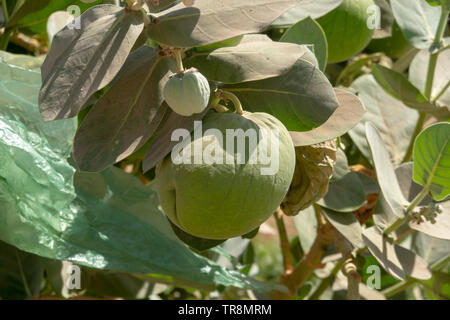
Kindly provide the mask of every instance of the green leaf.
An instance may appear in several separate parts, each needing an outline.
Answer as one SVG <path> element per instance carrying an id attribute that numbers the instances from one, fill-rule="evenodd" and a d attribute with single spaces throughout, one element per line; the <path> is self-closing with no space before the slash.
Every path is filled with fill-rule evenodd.
<path id="1" fill-rule="evenodd" d="M 390 2 L 395 19 L 406 37 L 412 45 L 419 49 L 428 49 L 434 41 L 434 37 L 436 33 L 440 19 L 442 8 L 431 6 L 424 1 L 396 0 L 391 0 Z"/>
<path id="2" fill-rule="evenodd" d="M 296 4 L 298 0 L 250 0 L 246 1 L 234 0 L 197 0 L 193 7 L 187 7 L 183 4 L 177 5 L 157 15 L 157 23 L 152 24 L 149 28 L 148 33 L 149 37 L 158 42 L 169 46 L 180 47 L 192 47 L 205 45 L 231 38 L 238 35 L 249 33 L 259 33 L 268 27 L 276 18 Z"/>
<path id="3" fill-rule="evenodd" d="M 316 0 L 314 1 L 303 1 L 298 4 L 293 8 L 289 10 L 282 15 L 275 21 L 272 24 L 273 27 L 281 28 L 290 26 L 308 17 L 315 19 L 325 15 L 336 8 L 341 4 L 343 0 Z"/>
<path id="4" fill-rule="evenodd" d="M 417 232 L 412 235 L 412 241 L 411 248 L 415 253 L 419 255 L 430 265 L 443 260 L 450 257 L 450 241 L 448 240 L 438 239 L 420 232 Z"/>
<path id="5" fill-rule="evenodd" d="M 389 155 L 385 147 L 383 140 L 375 127 L 371 122 L 366 122 L 366 136 L 371 152 L 373 161 L 377 175 L 377 179 L 381 189 L 381 192 L 388 204 L 390 209 L 397 218 L 404 218 L 404 209 L 409 203 L 404 197 L 397 179 L 395 173 L 392 163 L 389 158 Z"/>
<path id="6" fill-rule="evenodd" d="M 186 67 L 196 67 L 208 80 L 230 84 L 259 80 L 279 76 L 289 71 L 299 59 L 303 59 L 312 63 L 316 62 L 314 57 L 310 51 L 304 46 L 299 45 L 264 41 L 266 42 L 249 42 L 231 47 L 220 48 L 210 52 L 195 53 L 193 56 L 185 60 Z"/>
<path id="7" fill-rule="evenodd" d="M 11 13 L 11 15 L 9 20 L 6 26 L 8 28 L 14 28 L 19 22 L 22 19 L 31 13 L 33 13 L 41 10 L 47 6 L 50 2 L 50 0 L 32 1 L 34 0 L 17 0 L 18 3 L 14 5 L 20 5 L 17 11 Z"/>
<path id="8" fill-rule="evenodd" d="M 265 112 L 271 114 L 279 119 L 286 127 L 290 131 L 306 131 L 311 130 L 326 122 L 338 106 L 338 100 L 330 83 L 323 73 L 316 67 L 312 64 L 304 60 L 300 59 L 296 63 L 293 68 L 286 73 L 278 77 L 232 85 L 226 85 L 222 88 L 236 94 L 243 104 L 245 110 L 252 112 Z"/>
<path id="9" fill-rule="evenodd" d="M 362 101 L 367 110 L 361 122 L 354 127 L 349 133 L 354 142 L 366 158 L 370 158 L 370 152 L 365 135 L 365 123 L 370 122 L 375 125 L 382 138 L 389 153 L 389 157 L 394 164 L 398 164 L 402 162 L 406 154 L 410 141 L 415 129 L 419 116 L 418 112 L 412 110 L 407 107 L 401 102 L 393 98 L 382 89 L 371 75 L 365 75 L 360 77 L 352 84 L 351 88 L 356 90 L 358 96 Z"/>
<path id="10" fill-rule="evenodd" d="M 175 129 L 185 129 L 191 132 L 194 130 L 194 122 L 201 120 L 206 113 L 196 114 L 190 117 L 184 117 L 172 111 L 164 101 L 163 105 L 166 105 L 166 108 L 169 108 L 163 120 L 157 130 L 156 134 L 151 142 L 142 164 L 144 173 L 154 167 L 169 154 L 174 146 L 186 137 L 182 137 L 179 141 L 173 141 L 171 137 Z"/>
<path id="11" fill-rule="evenodd" d="M 295 146 L 307 146 L 320 143 L 334 139 L 343 135 L 357 125 L 363 117 L 366 111 L 360 99 L 348 91 L 340 89 L 334 89 L 339 103 L 339 107 L 334 112 L 326 122 L 317 128 L 310 131 L 302 132 L 290 132 L 291 137 Z M 347 116 L 351 113 L 352 117 Z"/>
<path id="12" fill-rule="evenodd" d="M 388 93 L 395 98 L 403 102 L 407 106 L 422 112 L 428 113 L 439 119 L 448 119 L 450 116 L 450 111 L 449 107 L 439 107 L 435 106 L 425 97 L 423 93 L 412 84 L 408 80 L 403 74 L 379 65 L 374 65 L 373 70 L 373 75 L 380 86 Z"/>
<path id="13" fill-rule="evenodd" d="M 66 11 L 73 14 L 78 13 L 73 11 L 68 10 L 71 5 L 76 5 L 80 10 L 79 14 L 84 12 L 91 7 L 103 3 L 100 0 L 89 3 L 84 3 L 78 0 L 60 0 L 56 1 L 38 0 L 40 1 L 32 0 L 28 0 L 20 9 L 22 12 L 19 19 L 14 19 L 14 21 L 10 22 L 10 25 L 18 28 L 25 29 L 31 33 L 42 35 L 46 34 L 46 26 L 48 18 L 51 14 L 57 11 Z M 41 6 L 37 7 L 38 3 Z M 46 3 L 46 6 L 42 5 Z"/>
<path id="14" fill-rule="evenodd" d="M 450 193 L 450 180 L 449 176 L 450 168 L 450 123 L 439 123 L 431 126 L 422 132 L 417 138 L 414 145 L 414 169 L 413 180 L 427 189 L 429 188 L 432 196 L 436 201 L 441 201 L 447 198 Z"/>
<path id="15" fill-rule="evenodd" d="M 323 212 L 325 217 L 353 246 L 355 248 L 364 248 L 365 246 L 362 236 L 362 230 L 361 226 L 359 222 L 356 218 L 354 214 L 350 213 L 343 213 L 323 208 Z"/>
<path id="16" fill-rule="evenodd" d="M 100 171 L 113 164 L 127 157 L 141 147 L 156 131 L 168 109 L 166 104 L 162 104 L 164 99 L 162 93 L 165 84 L 169 78 L 171 72 L 176 70 L 175 60 L 170 57 L 159 57 L 158 50 L 148 47 L 143 47 L 132 54 L 125 65 L 123 71 L 105 95 L 100 98 L 87 115 L 77 132 L 74 143 L 74 157 L 81 170 L 93 172 Z"/>
<path id="17" fill-rule="evenodd" d="M 337 153 L 337 159 L 334 171 L 328 187 L 328 192 L 322 199 L 317 202 L 321 206 L 337 212 L 349 213 L 349 214 L 363 206 L 366 202 L 364 187 L 361 182 L 357 173 L 352 171 L 350 171 L 345 153 L 339 149 Z"/>
<path id="18" fill-rule="evenodd" d="M 395 278 L 401 280 L 405 279 L 406 275 L 408 275 L 414 278 L 419 279 L 426 280 L 431 278 L 431 273 L 427 266 L 427 263 L 419 256 L 415 255 L 412 251 L 389 242 L 387 238 L 380 233 L 373 227 L 363 230 L 363 239 L 369 250 L 386 271 L 390 273 Z"/>
<path id="19" fill-rule="evenodd" d="M 336 85 L 340 85 L 343 81 L 346 86 L 350 86 L 355 78 L 356 78 L 361 74 L 361 70 L 368 65 L 376 62 L 380 60 L 382 54 L 377 53 L 361 57 L 355 57 L 354 60 L 350 61 L 347 65 L 342 71 L 336 81 Z"/>
<path id="20" fill-rule="evenodd" d="M 293 217 L 293 218 L 297 232 L 303 252 L 309 252 L 317 236 L 317 228 L 318 224 L 316 214 L 313 206 L 311 206 L 306 209 L 302 211 L 297 215 Z"/>
<path id="21" fill-rule="evenodd" d="M 157 4 L 153 4 L 156 2 L 154 1 L 148 0 L 147 3 L 151 12 L 157 12 L 165 9 L 171 6 L 180 2 L 182 1 L 180 0 L 161 0 L 157 1 Z"/>
<path id="22" fill-rule="evenodd" d="M 197 237 L 196 237 L 185 232 L 174 224 L 169 220 L 168 220 L 174 232 L 180 240 L 192 248 L 199 251 L 204 251 L 210 249 L 219 245 L 226 241 L 227 240 L 218 240 L 204 239 Z"/>
<path id="23" fill-rule="evenodd" d="M 143 20 L 140 13 L 126 12 L 120 7 L 109 5 L 101 5 L 92 8 L 84 13 L 80 18 L 81 30 L 66 27 L 56 35 L 51 49 L 42 67 L 42 74 L 43 84 L 39 98 L 39 106 L 43 117 L 45 121 L 74 117 L 93 93 L 109 84 L 123 65 L 132 47 L 143 29 Z"/>
<path id="24" fill-rule="evenodd" d="M 0 241 L 0 298 L 7 300 L 14 299 L 24 299 L 38 296 L 40 291 L 44 276 L 43 261 L 41 257 L 21 251 L 13 246 L 12 246 Z"/>
<path id="25" fill-rule="evenodd" d="M 432 93 L 431 95 L 433 99 L 442 94 L 437 100 L 437 103 L 444 106 L 450 106 L 450 89 L 448 86 L 450 82 L 450 75 L 448 71 L 450 68 L 450 50 L 444 50 L 439 54 L 436 67 L 433 84 Z M 423 67 L 429 65 L 430 54 L 428 50 L 421 50 L 414 58 L 409 69 L 409 79 L 416 87 L 424 92 L 427 78 L 428 68 Z M 446 38 L 447 43 L 450 43 L 450 38 Z"/>
<path id="26" fill-rule="evenodd" d="M 14 54 L 4 51 L 0 51 L 0 61 L 3 61 L 9 64 L 21 67 L 29 70 L 36 71 L 40 71 L 40 68 L 44 60 L 45 56 L 34 57 L 34 56 L 18 54 Z"/>
<path id="27" fill-rule="evenodd" d="M 328 47 L 327 43 L 326 36 L 321 26 L 314 20 L 309 17 L 307 17 L 294 25 L 287 30 L 283 35 L 280 40 L 280 42 L 287 42 L 302 45 L 311 45 L 313 49 L 312 49 L 318 61 L 320 70 L 324 72 L 327 64 Z"/>

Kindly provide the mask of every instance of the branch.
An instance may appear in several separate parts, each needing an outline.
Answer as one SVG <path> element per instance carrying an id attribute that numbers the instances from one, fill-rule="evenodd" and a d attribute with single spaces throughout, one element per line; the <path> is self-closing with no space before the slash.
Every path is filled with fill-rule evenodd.
<path id="1" fill-rule="evenodd" d="M 293 264 L 290 249 L 290 244 L 286 230 L 283 218 L 283 212 L 279 206 L 274 215 L 278 230 L 281 250 L 283 258 L 284 274 L 285 275 L 292 273 L 293 269 Z"/>
<path id="2" fill-rule="evenodd" d="M 37 40 L 25 35 L 22 33 L 14 33 L 11 38 L 11 42 L 23 48 L 32 53 L 39 52 L 39 54 L 44 54 L 48 53 L 48 47 L 47 47 L 43 45 Z M 0 30 L 0 38 L 5 33 L 5 29 L 3 28 L 1 29 Z"/>

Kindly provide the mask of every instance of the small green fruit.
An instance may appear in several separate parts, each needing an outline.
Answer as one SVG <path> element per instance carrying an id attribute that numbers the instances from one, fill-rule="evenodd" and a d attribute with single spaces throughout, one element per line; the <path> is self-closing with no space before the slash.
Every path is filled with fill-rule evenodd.
<path id="1" fill-rule="evenodd" d="M 369 43 L 375 31 L 369 28 L 367 23 L 371 18 L 369 7 L 375 5 L 374 0 L 344 0 L 340 6 L 317 20 L 325 32 L 328 43 L 328 62 L 333 63 L 341 62 L 347 60 L 362 51 Z"/>
<path id="2" fill-rule="evenodd" d="M 164 89 L 164 96 L 165 100 L 172 110 L 178 114 L 184 116 L 189 116 L 204 111 L 208 104 L 210 96 L 210 87 L 207 79 L 199 72 L 193 68 L 176 74 L 169 79 Z"/>
<path id="3" fill-rule="evenodd" d="M 233 113 L 222 114 L 211 111 L 204 117 L 201 130 L 198 126 L 190 136 L 190 139 L 183 149 L 175 147 L 172 151 L 172 155 L 157 166 L 156 186 L 161 205 L 170 220 L 182 230 L 194 236 L 206 239 L 226 239 L 246 234 L 258 227 L 273 214 L 287 193 L 294 173 L 295 165 L 295 150 L 288 131 L 280 121 L 269 114 L 245 112 L 241 115 Z M 218 160 L 222 159 L 222 163 L 202 160 L 196 162 L 195 157 L 199 155 L 204 157 L 208 148 L 215 147 L 211 154 Z M 250 161 L 252 152 L 263 152 L 267 161 Z M 248 138 L 253 131 L 256 138 L 253 147 Z M 183 164 L 173 158 L 178 155 L 185 157 Z M 274 172 L 263 172 L 270 167 L 275 168 Z M 239 148 L 239 140 L 244 141 L 243 148 Z M 230 149 L 230 143 L 235 144 Z"/>

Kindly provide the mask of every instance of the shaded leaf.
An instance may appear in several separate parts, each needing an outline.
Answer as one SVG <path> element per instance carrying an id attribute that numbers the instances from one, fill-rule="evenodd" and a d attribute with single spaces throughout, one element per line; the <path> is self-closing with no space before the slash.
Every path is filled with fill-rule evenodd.
<path id="1" fill-rule="evenodd" d="M 409 224 L 410 228 L 419 231 L 428 235 L 432 237 L 446 240 L 450 240 L 450 200 L 440 204 L 442 206 L 443 212 L 437 215 L 435 223 L 429 222 L 431 221 L 426 221 L 419 223 L 410 220 Z"/>
<path id="2" fill-rule="evenodd" d="M 315 21 L 309 17 L 307 17 L 294 25 L 287 30 L 283 35 L 280 40 L 282 42 L 287 42 L 296 44 L 301 45 L 311 45 L 314 53 L 318 61 L 319 67 L 321 71 L 325 71 L 327 63 L 328 47 L 326 37 L 324 32 L 320 25 Z"/>
<path id="3" fill-rule="evenodd" d="M 337 162 L 331 179 L 328 188 L 327 194 L 320 200 L 317 203 L 323 207 L 339 212 L 350 213 L 362 207 L 366 202 L 364 187 L 361 182 L 356 172 L 350 171 L 345 153 L 342 150 L 338 149 L 337 156 Z"/>
<path id="4" fill-rule="evenodd" d="M 381 192 L 393 213 L 399 218 L 404 218 L 404 209 L 408 202 L 404 197 L 399 185 L 392 163 L 389 158 L 389 155 L 384 145 L 384 143 L 378 131 L 371 122 L 366 122 L 366 136 L 368 141 L 377 175 L 377 179 L 381 189 Z"/>
<path id="5" fill-rule="evenodd" d="M 80 18 L 81 29 L 71 29 L 67 26 L 55 36 L 52 47 L 42 67 L 42 74 L 43 84 L 39 98 L 39 106 L 43 117 L 45 121 L 74 117 L 93 93 L 109 84 L 121 68 L 135 42 L 143 29 L 143 20 L 140 13 L 126 12 L 120 7 L 109 5 L 101 5 L 92 8 L 84 13 Z"/>
<path id="6" fill-rule="evenodd" d="M 210 44 L 239 35 L 249 33 L 257 33 L 264 30 L 268 26 L 279 16 L 284 12 L 294 6 L 299 1 L 295 0 L 250 0 L 246 1 L 234 0 L 218 0 L 214 1 L 206 0 L 197 0 L 193 7 L 187 7 L 182 3 L 157 15 L 157 23 L 152 24 L 148 30 L 148 34 L 153 40 L 166 45 L 177 47 L 192 47 Z"/>
<path id="7" fill-rule="evenodd" d="M 420 257 L 416 255 L 411 251 L 397 245 L 389 243 L 386 238 L 381 235 L 374 227 L 363 230 L 363 239 L 369 250 L 386 271 L 390 273 L 395 278 L 400 280 L 405 279 L 406 275 L 408 275 L 414 278 L 425 280 L 430 279 L 432 275 L 427 266 L 427 263 Z"/>
<path id="8" fill-rule="evenodd" d="M 304 146 L 321 143 L 341 136 L 350 130 L 359 123 L 366 111 L 360 99 L 348 91 L 340 89 L 334 89 L 340 106 L 337 108 L 326 122 L 317 128 L 310 131 L 302 132 L 290 132 L 291 137 L 295 146 Z"/>
<path id="9" fill-rule="evenodd" d="M 352 244 L 356 248 L 361 248 L 366 247 L 362 238 L 362 229 L 360 224 L 356 218 L 352 213 L 342 213 L 327 209 L 323 207 L 323 212 L 328 221 Z"/>
<path id="10" fill-rule="evenodd" d="M 431 126 L 424 130 L 417 138 L 414 145 L 414 166 L 413 177 L 414 181 L 426 188 L 430 188 L 430 192 L 433 198 L 438 201 L 442 201 L 448 197 L 450 193 L 450 180 L 449 176 L 450 168 L 450 123 L 439 123 Z"/>
<path id="11" fill-rule="evenodd" d="M 289 44 L 276 42 L 258 42 L 248 42 L 231 47 L 226 47 L 217 49 L 211 52 L 196 53 L 191 57 L 185 60 L 186 67 L 196 67 L 208 80 L 230 84 L 259 80 L 280 76 L 290 70 L 300 58 L 311 62 L 315 62 L 313 55 L 306 47 L 293 44 Z"/>
<path id="12" fill-rule="evenodd" d="M 43 259 L 41 257 L 21 251 L 13 246 L 0 241 L 0 298 L 7 300 L 10 299 L 24 299 L 38 296 L 44 279 Z"/>
<path id="13" fill-rule="evenodd" d="M 389 153 L 389 157 L 394 164 L 398 164 L 402 162 L 406 154 L 410 141 L 415 129 L 419 116 L 418 112 L 411 110 L 402 103 L 389 95 L 382 89 L 371 75 L 366 75 L 359 78 L 352 84 L 351 88 L 357 91 L 358 96 L 362 101 L 367 110 L 361 122 L 354 127 L 349 133 L 352 139 L 365 157 L 370 158 L 370 152 L 365 135 L 365 122 L 370 122 L 375 125 L 380 135 L 385 143 L 385 146 Z"/>
<path id="14" fill-rule="evenodd" d="M 204 251 L 210 249 L 219 245 L 226 241 L 227 240 L 219 240 L 203 239 L 189 234 L 185 232 L 174 224 L 169 220 L 168 220 L 174 232 L 180 240 L 189 246 L 199 251 Z"/>
<path id="15" fill-rule="evenodd" d="M 338 106 L 338 100 L 330 83 L 323 73 L 315 66 L 309 62 L 301 59 L 296 62 L 293 68 L 286 73 L 278 77 L 232 85 L 226 85 L 222 88 L 237 95 L 243 105 L 245 110 L 252 112 L 266 112 L 278 118 L 286 127 L 290 131 L 307 131 L 315 128 L 326 122 Z"/>
<path id="16" fill-rule="evenodd" d="M 180 138 L 180 140 L 174 141 L 172 139 L 172 133 L 177 129 L 185 129 L 191 132 L 194 130 L 194 121 L 201 120 L 206 113 L 206 111 L 200 114 L 195 114 L 189 117 L 185 117 L 178 114 L 169 109 L 165 116 L 158 129 L 156 135 L 150 144 L 142 165 L 145 172 L 153 168 L 159 162 L 165 158 L 171 151 L 174 146 L 185 138 L 188 134 Z M 167 105 L 164 101 L 163 105 Z"/>
<path id="17" fill-rule="evenodd" d="M 131 55 L 125 69 L 107 92 L 92 108 L 80 126 L 74 141 L 74 157 L 80 169 L 84 171 L 99 171 L 125 158 L 140 148 L 154 134 L 168 109 L 166 104 L 162 105 L 163 99 L 162 92 L 172 70 L 176 70 L 176 64 L 171 57 L 162 58 L 158 56 L 158 50 L 148 47 L 143 47 Z"/>
<path id="18" fill-rule="evenodd" d="M 318 224 L 316 215 L 313 206 L 311 206 L 306 209 L 302 211 L 297 215 L 293 217 L 293 218 L 303 252 L 309 252 L 317 236 L 317 228 Z"/>
<path id="19" fill-rule="evenodd" d="M 374 65 L 373 70 L 373 75 L 380 86 L 388 93 L 395 98 L 403 102 L 407 106 L 416 110 L 428 113 L 439 119 L 446 119 L 450 117 L 450 111 L 449 107 L 439 107 L 435 106 L 415 87 L 408 80 L 403 74 L 379 65 Z"/>
<path id="20" fill-rule="evenodd" d="M 446 258 L 450 257 L 450 240 L 437 239 L 421 232 L 417 232 L 412 235 L 412 241 L 411 248 L 415 253 L 419 255 L 430 265 L 431 265 L 439 261 L 442 261 Z"/>

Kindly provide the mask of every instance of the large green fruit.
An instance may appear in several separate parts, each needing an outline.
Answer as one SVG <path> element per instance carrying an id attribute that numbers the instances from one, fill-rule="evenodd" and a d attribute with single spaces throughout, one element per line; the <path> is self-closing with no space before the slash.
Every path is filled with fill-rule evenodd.
<path id="1" fill-rule="evenodd" d="M 161 205 L 170 220 L 185 232 L 197 237 L 209 239 L 227 239 L 249 233 L 267 220 L 280 204 L 288 191 L 295 168 L 295 150 L 288 131 L 279 120 L 266 113 L 222 114 L 210 111 L 203 120 L 201 125 L 191 135 L 184 148 L 176 147 L 172 150 L 172 154 L 157 166 L 157 189 Z M 252 160 L 250 154 L 258 155 L 260 151 L 270 159 L 262 164 L 261 157 Z M 202 157 L 208 154 L 217 158 L 213 161 L 208 157 Z M 252 135 L 256 138 L 253 144 L 248 141 Z M 178 156 L 186 158 L 183 164 Z M 238 140 L 244 143 L 240 149 Z"/>
<path id="2" fill-rule="evenodd" d="M 201 113 L 208 105 L 210 94 L 210 87 L 207 79 L 199 72 L 194 68 L 176 74 L 169 79 L 164 88 L 164 99 L 173 111 L 183 116 L 190 116 L 197 113 Z"/>
<path id="3" fill-rule="evenodd" d="M 341 62 L 347 60 L 362 51 L 369 43 L 375 30 L 368 28 L 367 22 L 371 19 L 369 7 L 375 5 L 374 0 L 344 0 L 340 6 L 317 20 L 325 32 L 328 43 L 328 62 L 333 63 Z"/>
<path id="4" fill-rule="evenodd" d="M 373 39 L 368 47 L 368 51 L 373 52 L 383 52 L 392 58 L 397 59 L 404 55 L 413 48 L 404 35 L 402 31 L 395 21 L 392 27 L 392 35 L 389 37 L 378 39 Z"/>

